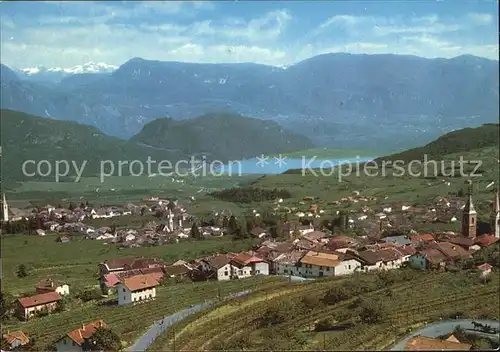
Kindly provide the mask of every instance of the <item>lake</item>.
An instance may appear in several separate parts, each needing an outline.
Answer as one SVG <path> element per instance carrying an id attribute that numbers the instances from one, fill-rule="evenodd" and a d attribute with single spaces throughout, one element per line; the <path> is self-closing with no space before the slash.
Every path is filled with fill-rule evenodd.
<path id="1" fill-rule="evenodd" d="M 222 167 L 213 167 L 219 172 L 232 175 L 259 174 L 280 174 L 291 169 L 301 169 L 303 170 L 316 169 L 320 168 L 324 170 L 325 174 L 331 173 L 332 168 L 341 164 L 356 163 L 363 163 L 374 159 L 377 157 L 357 157 L 349 159 L 320 159 L 312 157 L 292 158 L 285 158 L 281 159 L 268 157 L 265 161 L 258 158 L 247 159 L 223 165 Z"/>

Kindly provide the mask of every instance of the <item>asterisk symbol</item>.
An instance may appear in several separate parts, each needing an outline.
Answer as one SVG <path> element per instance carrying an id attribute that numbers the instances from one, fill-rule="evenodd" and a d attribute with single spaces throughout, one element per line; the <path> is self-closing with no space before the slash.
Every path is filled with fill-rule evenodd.
<path id="1" fill-rule="evenodd" d="M 269 157 L 262 154 L 261 154 L 260 158 L 258 155 L 256 158 L 257 160 L 256 165 L 263 167 L 267 164 L 268 164 L 268 161 Z"/>
<path id="2" fill-rule="evenodd" d="M 287 157 L 282 156 L 282 154 L 278 154 L 280 155 L 278 157 L 274 157 L 275 161 L 275 164 L 279 165 L 280 168 L 285 165 L 286 165 L 286 161 Z"/>

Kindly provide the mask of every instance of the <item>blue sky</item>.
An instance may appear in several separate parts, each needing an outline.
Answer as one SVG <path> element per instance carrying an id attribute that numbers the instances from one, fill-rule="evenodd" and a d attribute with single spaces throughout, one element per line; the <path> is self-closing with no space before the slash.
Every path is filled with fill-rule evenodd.
<path id="1" fill-rule="evenodd" d="M 393 1 L 301 1 L 141 2 L 1 2 L 1 62 L 12 67 L 21 68 L 38 66 L 53 67 L 68 67 L 92 61 L 118 65 L 134 57 L 170 61 L 207 62 L 252 62 L 275 65 L 288 65 L 318 54 L 330 52 L 411 54 L 431 58 L 471 54 L 498 60 L 498 13 L 496 1 L 419 1 L 415 0 Z"/>

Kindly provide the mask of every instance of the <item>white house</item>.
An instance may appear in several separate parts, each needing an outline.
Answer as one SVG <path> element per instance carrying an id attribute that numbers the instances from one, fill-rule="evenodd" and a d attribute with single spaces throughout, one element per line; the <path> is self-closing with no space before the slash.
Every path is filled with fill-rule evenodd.
<path id="1" fill-rule="evenodd" d="M 365 271 L 380 270 L 387 270 L 400 268 L 403 263 L 410 257 L 394 248 L 387 248 L 373 251 L 368 250 L 359 252 L 358 256 L 362 265 L 361 270 Z"/>
<path id="2" fill-rule="evenodd" d="M 242 253 L 231 259 L 230 263 L 233 267 L 233 278 L 244 278 L 256 275 L 269 275 L 269 264 L 264 260 L 260 258 L 251 255 L 247 253 Z"/>
<path id="3" fill-rule="evenodd" d="M 139 302 L 156 298 L 156 287 L 159 283 L 156 279 L 149 275 L 136 275 L 122 280 L 116 285 L 117 289 L 118 299 L 118 305 L 122 305 Z"/>
<path id="4" fill-rule="evenodd" d="M 343 253 L 330 253 L 313 251 L 309 251 L 299 261 L 300 272 L 301 276 L 306 277 L 340 276 L 351 274 L 361 268 L 362 263 L 358 260 L 348 256 Z"/>
<path id="5" fill-rule="evenodd" d="M 69 287 L 67 284 L 57 283 L 53 282 L 55 281 L 48 279 L 50 280 L 44 280 L 37 283 L 36 288 L 36 293 L 39 294 L 50 292 L 57 292 L 60 296 L 69 295 Z"/>
<path id="6" fill-rule="evenodd" d="M 95 332 L 97 328 L 102 328 L 109 329 L 108 325 L 101 320 L 98 320 L 85 325 L 83 325 L 73 331 L 69 332 L 55 343 L 56 350 L 62 352 L 80 352 L 84 351 L 84 342 L 90 338 Z"/>
<path id="7" fill-rule="evenodd" d="M 10 346 L 10 349 L 13 349 L 18 348 L 29 343 L 29 339 L 23 332 L 19 330 L 20 331 L 9 332 L 8 330 L 3 336 L 4 341 Z"/>
<path id="8" fill-rule="evenodd" d="M 300 274 L 299 269 L 297 265 L 299 261 L 305 253 L 304 251 L 293 251 L 291 252 L 283 253 L 277 257 L 273 260 L 274 270 L 277 275 L 292 275 L 299 276 Z"/>
<path id="9" fill-rule="evenodd" d="M 199 269 L 203 272 L 209 277 L 213 276 L 218 280 L 222 281 L 231 279 L 233 273 L 236 269 L 230 264 L 232 258 L 227 255 L 218 255 L 206 258 L 201 260 L 199 264 Z"/>

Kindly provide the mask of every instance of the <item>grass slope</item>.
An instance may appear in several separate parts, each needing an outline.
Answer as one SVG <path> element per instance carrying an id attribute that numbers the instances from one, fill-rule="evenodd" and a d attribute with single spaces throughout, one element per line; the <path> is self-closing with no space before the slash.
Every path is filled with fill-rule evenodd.
<path id="1" fill-rule="evenodd" d="M 295 150 L 311 148 L 313 144 L 308 138 L 284 130 L 275 122 L 246 117 L 229 113 L 211 113 L 192 119 L 177 121 L 166 118 L 155 120 L 145 125 L 141 131 L 130 140 L 161 148 L 179 150 L 186 154 L 196 154 L 201 153 L 206 154 L 209 159 L 225 161 L 232 160 L 238 160 L 263 154 L 294 151 Z"/>
<path id="2" fill-rule="evenodd" d="M 230 238 L 216 238 L 193 242 L 188 241 L 162 246 L 131 248 L 120 248 L 116 245 L 110 244 L 106 245 L 101 241 L 84 240 L 82 236 L 71 236 L 72 241 L 68 243 L 57 243 L 55 234 L 42 237 L 38 236 L 6 236 L 2 238 L 2 285 L 2 290 L 16 294 L 34 291 L 36 281 L 50 277 L 57 280 L 66 281 L 74 289 L 97 285 L 97 264 L 105 260 L 120 257 L 143 256 L 158 256 L 169 262 L 181 259 L 185 260 L 197 258 L 209 253 L 228 251 L 237 251 L 249 249 L 255 244 L 255 240 L 234 241 Z M 30 274 L 23 278 L 18 278 L 16 274 L 17 269 L 20 264 L 26 265 Z"/>
<path id="3" fill-rule="evenodd" d="M 387 160 L 402 160 L 408 162 L 412 160 L 422 160 L 425 154 L 428 160 L 440 160 L 444 155 L 461 153 L 476 149 L 480 149 L 488 147 L 498 147 L 500 143 L 500 135 L 499 124 L 485 124 L 476 128 L 467 128 L 454 131 L 446 134 L 440 137 L 436 140 L 424 146 L 405 151 L 376 159 L 376 161 Z"/>
<path id="4" fill-rule="evenodd" d="M 48 160 L 54 168 L 55 161 L 67 160 L 70 164 L 73 160 L 79 167 L 84 161 L 88 163 L 84 170 L 84 176 L 98 175 L 100 170 L 100 162 L 107 160 L 117 161 L 122 160 L 141 160 L 144 164 L 149 156 L 154 160 L 179 160 L 183 155 L 174 151 L 164 151 L 138 145 L 134 142 L 123 140 L 103 134 L 97 128 L 73 122 L 49 119 L 10 110 L 1 110 L 2 171 L 2 179 L 20 180 L 27 179 L 22 173 L 22 165 L 25 160 Z M 35 168 L 31 164 L 27 170 L 31 173 Z M 123 170 L 123 174 L 129 174 L 127 165 Z M 76 176 L 75 170 L 71 170 L 70 176 Z M 54 180 L 54 173 L 47 178 Z M 115 172 L 117 175 L 118 169 L 117 165 Z M 44 165 L 43 172 L 47 170 Z"/>

